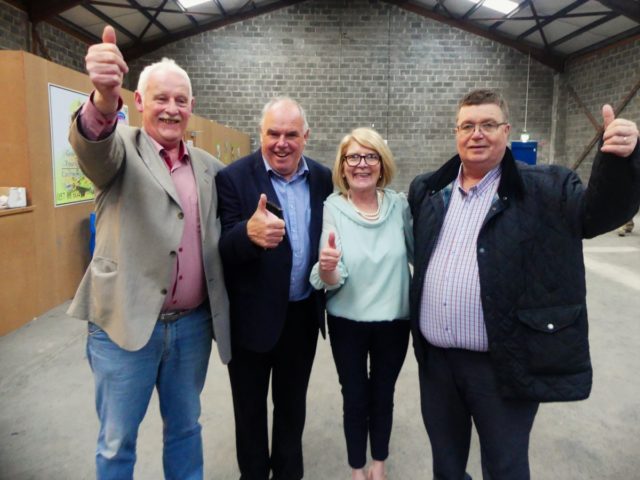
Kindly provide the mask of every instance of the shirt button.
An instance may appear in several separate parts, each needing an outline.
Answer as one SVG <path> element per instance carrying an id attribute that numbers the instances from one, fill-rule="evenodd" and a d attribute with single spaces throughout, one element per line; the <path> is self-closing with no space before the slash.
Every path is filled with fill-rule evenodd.
<path id="1" fill-rule="evenodd" d="M 478 251 L 479 251 L 480 254 L 484 254 L 485 253 L 485 249 L 482 247 L 480 247 Z"/>
<path id="2" fill-rule="evenodd" d="M 183 279 L 183 276 L 181 275 L 179 275 L 178 279 L 181 280 Z"/>
<path id="3" fill-rule="evenodd" d="M 175 257 L 176 256 L 176 252 L 175 251 L 171 251 L 170 254 L 171 257 Z"/>
<path id="4" fill-rule="evenodd" d="M 182 219 L 184 218 L 184 214 L 183 212 L 179 212 L 177 215 L 178 219 Z"/>
<path id="5" fill-rule="evenodd" d="M 547 329 L 551 331 L 554 330 L 555 327 L 553 323 L 549 323 L 548 325 L 547 323 Z"/>
<path id="6" fill-rule="evenodd" d="M 177 250 L 180 252 L 184 251 L 183 250 L 183 248 L 181 247 Z"/>
<path id="7" fill-rule="evenodd" d="M 163 288 L 163 290 L 162 288 L 160 292 L 162 295 L 166 295 L 167 293 L 167 289 Z"/>

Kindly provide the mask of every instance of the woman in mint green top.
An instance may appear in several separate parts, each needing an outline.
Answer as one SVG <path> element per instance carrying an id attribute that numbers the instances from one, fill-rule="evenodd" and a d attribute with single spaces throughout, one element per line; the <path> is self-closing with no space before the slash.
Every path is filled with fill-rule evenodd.
<path id="1" fill-rule="evenodd" d="M 385 463 L 391 433 L 395 384 L 406 355 L 409 336 L 409 291 L 410 275 L 409 264 L 412 253 L 411 217 L 405 196 L 384 187 L 390 183 L 395 172 L 395 164 L 390 150 L 380 135 L 370 128 L 357 128 L 341 140 L 333 170 L 333 179 L 338 191 L 327 198 L 324 206 L 323 227 L 319 259 L 312 269 L 310 280 L 314 288 L 327 290 L 328 325 L 332 351 L 342 389 L 344 422 L 348 461 L 352 469 L 352 480 L 386 480 Z M 372 464 L 365 475 L 367 436 L 370 441 Z"/>

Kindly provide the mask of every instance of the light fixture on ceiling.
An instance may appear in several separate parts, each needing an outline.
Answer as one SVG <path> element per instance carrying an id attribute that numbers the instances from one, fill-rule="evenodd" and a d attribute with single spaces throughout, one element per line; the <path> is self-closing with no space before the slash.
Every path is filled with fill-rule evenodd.
<path id="1" fill-rule="evenodd" d="M 486 0 L 482 2 L 481 6 L 486 7 L 504 14 L 508 14 L 518 7 L 518 3 L 510 0 Z M 481 2 L 481 0 L 470 0 L 471 2 L 476 4 Z"/>
<path id="2" fill-rule="evenodd" d="M 524 123 L 524 127 L 520 137 L 521 142 L 529 142 L 530 136 L 527 130 L 528 103 L 529 86 L 530 74 L 530 68 L 531 56 L 529 53 L 528 58 L 527 72 L 526 83 L 525 106 Z"/>
<path id="3" fill-rule="evenodd" d="M 212 0 L 176 0 L 176 2 L 180 8 L 184 11 L 195 6 L 197 6 L 203 4 L 208 3 Z"/>

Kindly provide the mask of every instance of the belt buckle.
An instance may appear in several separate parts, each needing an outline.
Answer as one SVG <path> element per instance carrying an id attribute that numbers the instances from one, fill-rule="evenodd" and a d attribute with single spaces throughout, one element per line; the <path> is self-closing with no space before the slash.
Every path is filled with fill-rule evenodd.
<path id="1" fill-rule="evenodd" d="M 187 310 L 181 310 L 179 311 L 167 312 L 159 314 L 159 320 L 162 322 L 167 323 L 171 323 L 176 321 L 186 315 L 189 311 Z"/>

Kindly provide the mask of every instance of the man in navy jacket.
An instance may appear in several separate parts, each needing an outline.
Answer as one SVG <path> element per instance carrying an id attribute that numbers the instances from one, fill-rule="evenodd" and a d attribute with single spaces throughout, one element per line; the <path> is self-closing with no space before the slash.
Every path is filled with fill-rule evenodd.
<path id="1" fill-rule="evenodd" d="M 229 369 L 235 416 L 237 457 L 242 480 L 268 480 L 270 470 L 274 480 L 297 480 L 303 478 L 302 439 L 305 417 L 306 393 L 320 328 L 324 332 L 324 293 L 313 290 L 308 280 L 311 267 L 317 260 L 319 240 L 321 234 L 323 201 L 333 190 L 330 170 L 302 154 L 310 132 L 304 111 L 297 102 L 289 98 L 275 98 L 264 106 L 260 127 L 261 149 L 221 170 L 216 179 L 222 228 L 220 247 L 231 310 L 232 359 Z M 269 454 L 267 418 L 267 399 L 270 377 L 272 382 L 273 416 L 272 448 Z"/>
<path id="2" fill-rule="evenodd" d="M 640 161 L 637 126 L 631 121 L 615 118 L 610 105 L 603 106 L 604 132 L 586 190 L 573 171 L 556 165 L 532 166 L 516 163 L 507 146 L 509 129 L 507 105 L 499 94 L 490 90 L 477 90 L 466 95 L 459 104 L 456 129 L 457 154 L 437 171 L 419 176 L 412 183 L 408 199 L 413 215 L 415 243 L 414 275 L 411 292 L 411 319 L 415 351 L 419 366 L 422 414 L 432 447 L 434 479 L 455 480 L 465 478 L 472 420 L 479 434 L 485 478 L 508 480 L 529 479 L 528 449 L 530 432 L 540 402 L 586 399 L 591 389 L 592 371 L 589 355 L 584 264 L 582 254 L 582 240 L 610 231 L 633 216 L 640 202 Z"/>

